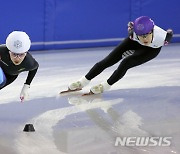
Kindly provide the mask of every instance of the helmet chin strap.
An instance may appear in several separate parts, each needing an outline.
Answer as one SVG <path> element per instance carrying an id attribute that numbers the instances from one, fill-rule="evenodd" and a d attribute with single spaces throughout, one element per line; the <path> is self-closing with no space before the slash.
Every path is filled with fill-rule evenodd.
<path id="1" fill-rule="evenodd" d="M 152 31 L 152 38 L 151 43 L 152 43 L 154 36 L 154 28 Z"/>

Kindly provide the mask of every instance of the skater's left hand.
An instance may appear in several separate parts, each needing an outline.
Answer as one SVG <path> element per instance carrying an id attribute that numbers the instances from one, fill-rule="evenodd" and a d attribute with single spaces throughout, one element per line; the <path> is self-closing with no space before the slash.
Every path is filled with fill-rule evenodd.
<path id="1" fill-rule="evenodd" d="M 29 93 L 28 95 L 28 91 L 30 87 L 30 85 L 24 84 L 24 85 L 21 91 L 20 96 L 21 102 L 22 102 L 28 99 Z"/>
<path id="2" fill-rule="evenodd" d="M 165 37 L 164 45 L 168 45 L 170 42 L 173 36 L 173 30 L 172 29 L 168 29 L 167 32 L 166 39 Z"/>

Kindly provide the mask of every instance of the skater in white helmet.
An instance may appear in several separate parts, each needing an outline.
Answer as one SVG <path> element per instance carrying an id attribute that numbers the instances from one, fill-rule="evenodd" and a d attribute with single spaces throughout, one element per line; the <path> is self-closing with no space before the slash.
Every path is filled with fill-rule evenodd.
<path id="1" fill-rule="evenodd" d="M 23 101 L 27 99 L 28 95 L 28 90 L 33 79 L 36 73 L 39 66 L 38 62 L 34 59 L 28 51 L 30 49 L 31 43 L 29 36 L 24 32 L 20 31 L 13 31 L 13 32 L 9 34 L 6 40 L 6 44 L 4 45 L 0 45 L 0 89 L 1 89 L 12 83 L 18 76 L 21 72 L 28 71 L 29 71 L 27 78 L 21 91 L 20 96 L 21 101 Z"/>
<path id="2" fill-rule="evenodd" d="M 76 82 L 70 84 L 67 91 L 64 91 L 61 93 L 73 91 L 80 90 L 85 86 L 94 78 L 107 68 L 122 60 L 119 66 L 107 80 L 95 86 L 91 87 L 90 92 L 87 94 L 99 94 L 104 92 L 105 91 L 110 89 L 112 85 L 122 78 L 126 73 L 128 69 L 145 63 L 151 60 L 156 57 L 159 53 L 162 47 L 163 46 L 169 43 L 172 37 L 173 33 L 173 32 L 170 28 L 166 31 L 155 25 L 153 20 L 150 18 L 146 16 L 142 16 L 138 18 L 133 22 L 129 22 L 128 25 L 128 32 L 129 36 L 116 47 L 109 55 L 99 62 L 94 65 L 87 74 L 80 79 Z"/>

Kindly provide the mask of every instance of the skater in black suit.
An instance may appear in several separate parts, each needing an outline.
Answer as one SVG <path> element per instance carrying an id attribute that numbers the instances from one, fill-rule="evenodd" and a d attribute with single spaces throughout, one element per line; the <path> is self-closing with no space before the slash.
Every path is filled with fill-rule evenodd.
<path id="1" fill-rule="evenodd" d="M 73 91 L 80 90 L 85 86 L 94 78 L 107 68 L 122 60 L 118 67 L 108 79 L 100 84 L 92 87 L 89 94 L 98 94 L 110 89 L 111 86 L 122 78 L 130 68 L 141 65 L 153 59 L 158 55 L 161 50 L 162 46 L 167 45 L 170 41 L 174 32 L 170 28 L 166 31 L 154 24 L 154 21 L 150 18 L 146 16 L 142 16 L 138 18 L 133 22 L 129 22 L 128 25 L 128 32 L 129 36 L 116 47 L 109 55 L 99 62 L 94 65 L 87 74 L 80 79 L 76 82 L 71 83 L 68 87 L 68 92 Z"/>
<path id="2" fill-rule="evenodd" d="M 28 75 L 21 92 L 20 97 L 21 101 L 23 101 L 27 99 L 28 95 L 28 90 L 33 79 L 36 73 L 39 66 L 38 62 L 34 59 L 28 51 L 30 49 L 31 43 L 31 42 L 28 35 L 24 32 L 20 31 L 15 31 L 11 33 L 10 33 L 6 40 L 6 44 L 4 45 L 0 45 L 0 89 L 1 89 L 12 83 L 18 76 L 21 72 L 28 71 L 29 71 Z"/>

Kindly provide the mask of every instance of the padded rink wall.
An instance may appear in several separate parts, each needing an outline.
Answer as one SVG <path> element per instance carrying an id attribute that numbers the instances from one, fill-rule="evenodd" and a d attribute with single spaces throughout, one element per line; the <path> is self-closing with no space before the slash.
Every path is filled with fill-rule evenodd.
<path id="1" fill-rule="evenodd" d="M 0 9 L 0 43 L 3 44 L 8 34 L 14 30 L 21 30 L 28 33 L 32 41 L 32 45 L 31 50 L 44 50 L 68 48 L 96 47 L 103 46 L 112 46 L 116 45 L 126 37 L 127 37 L 127 25 L 128 21 L 132 21 L 139 16 L 144 15 L 150 16 L 155 22 L 159 26 L 165 29 L 170 28 L 174 30 L 174 34 L 173 42 L 180 42 L 180 15 L 179 10 L 180 4 L 180 0 L 7 0 L 1 2 Z"/>

